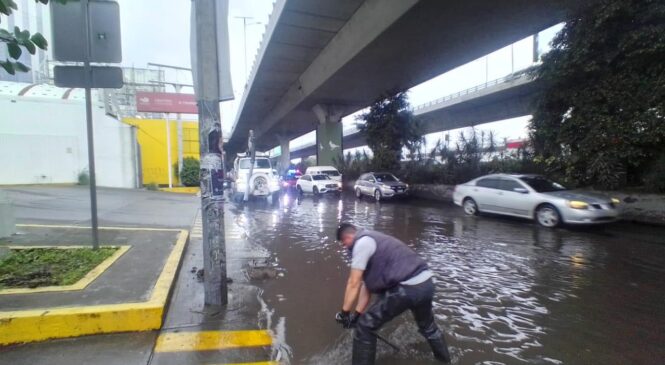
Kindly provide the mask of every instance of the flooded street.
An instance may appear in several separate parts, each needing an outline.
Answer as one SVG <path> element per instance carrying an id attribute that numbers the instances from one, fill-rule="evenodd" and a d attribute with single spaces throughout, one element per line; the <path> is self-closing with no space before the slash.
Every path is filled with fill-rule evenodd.
<path id="1" fill-rule="evenodd" d="M 270 254 L 269 262 L 278 272 L 276 279 L 253 280 L 263 291 L 261 295 L 270 317 L 263 325 L 273 330 L 280 345 L 277 357 L 292 364 L 348 364 L 351 356 L 351 332 L 340 327 L 332 317 L 340 309 L 348 270 L 346 253 L 334 239 L 335 229 L 341 220 L 396 236 L 414 248 L 429 264 L 435 274 L 436 286 L 435 312 L 439 326 L 444 330 L 455 364 L 661 364 L 665 356 L 665 229 L 623 223 L 603 228 L 543 230 L 531 222 L 490 216 L 468 217 L 451 204 L 416 201 L 374 202 L 345 195 L 341 198 L 307 196 L 298 200 L 286 195 L 276 207 L 258 202 L 245 205 L 227 204 L 227 234 L 260 246 Z M 402 349 L 397 354 L 379 341 L 377 364 L 435 364 L 426 342 L 418 333 L 410 313 L 406 313 L 382 329 L 379 333 Z"/>

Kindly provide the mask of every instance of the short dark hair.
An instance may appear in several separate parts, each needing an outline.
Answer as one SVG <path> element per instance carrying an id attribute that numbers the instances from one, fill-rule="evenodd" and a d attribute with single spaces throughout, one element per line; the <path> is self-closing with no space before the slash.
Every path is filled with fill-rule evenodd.
<path id="1" fill-rule="evenodd" d="M 341 241 L 343 235 L 347 233 L 353 231 L 354 233 L 357 229 L 357 228 L 354 224 L 344 222 L 339 225 L 337 230 L 336 237 L 338 241 Z"/>

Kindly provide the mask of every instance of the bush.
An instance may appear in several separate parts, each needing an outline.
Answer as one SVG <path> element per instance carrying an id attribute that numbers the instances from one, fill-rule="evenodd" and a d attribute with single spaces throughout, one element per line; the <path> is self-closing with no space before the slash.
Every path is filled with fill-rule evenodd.
<path id="1" fill-rule="evenodd" d="M 486 133 L 472 128 L 464 132 L 460 132 L 459 141 L 453 146 L 439 141 L 433 149 L 427 153 L 418 152 L 410 154 L 411 159 L 400 163 L 399 167 L 389 170 L 405 181 L 414 184 L 442 184 L 453 185 L 463 183 L 484 175 L 492 173 L 544 173 L 544 167 L 535 161 L 530 147 L 523 148 L 515 152 L 497 152 L 497 145 L 493 132 Z M 364 172 L 382 170 L 373 158 L 362 152 L 356 151 L 355 155 L 347 153 L 342 161 L 335 161 L 336 166 L 344 176 L 345 181 L 352 181 L 358 178 Z"/>
<path id="2" fill-rule="evenodd" d="M 196 159 L 191 157 L 187 157 L 183 159 L 183 167 L 179 174 L 180 180 L 183 185 L 188 187 L 199 186 L 200 184 L 200 162 Z"/>
<path id="3" fill-rule="evenodd" d="M 82 170 L 78 175 L 78 185 L 88 185 L 90 184 L 90 180 L 88 171 L 86 170 Z"/>
<path id="4" fill-rule="evenodd" d="M 155 183 L 149 183 L 145 185 L 144 184 L 145 189 L 151 191 L 155 191 L 159 190 L 159 186 Z"/>

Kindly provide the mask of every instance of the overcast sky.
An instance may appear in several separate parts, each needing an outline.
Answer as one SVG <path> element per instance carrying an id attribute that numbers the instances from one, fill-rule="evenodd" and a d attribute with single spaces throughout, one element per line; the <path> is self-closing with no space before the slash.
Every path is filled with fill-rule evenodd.
<path id="1" fill-rule="evenodd" d="M 123 64 L 128 66 L 145 67 L 151 62 L 186 67 L 190 67 L 189 42 L 189 28 L 190 0 L 119 0 L 121 11 L 123 54 Z M 501 77 L 530 65 L 532 56 L 532 40 L 527 38 L 492 54 L 451 71 L 413 88 L 409 94 L 412 105 L 418 105 L 479 84 Z M 236 17 L 251 17 L 247 23 L 260 23 L 246 26 L 247 68 L 250 71 L 273 5 L 273 0 L 229 0 L 229 28 L 231 71 L 236 101 L 222 103 L 222 121 L 224 129 L 228 131 L 232 125 L 245 83 L 245 48 L 243 33 L 243 20 Z M 482 129 L 494 129 L 500 138 L 516 139 L 524 137 L 527 118 L 485 125 Z M 556 30 L 550 30 L 541 34 L 541 47 L 545 48 Z M 192 80 L 185 75 L 167 75 L 173 78 L 177 76 L 181 82 Z M 345 124 L 354 123 L 353 117 L 346 117 Z M 313 137 L 305 137 L 294 143 L 298 143 Z"/>

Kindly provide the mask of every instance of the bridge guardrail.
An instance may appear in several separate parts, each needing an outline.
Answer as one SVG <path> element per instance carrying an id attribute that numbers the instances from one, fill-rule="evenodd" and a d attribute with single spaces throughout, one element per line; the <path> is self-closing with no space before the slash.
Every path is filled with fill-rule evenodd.
<path id="1" fill-rule="evenodd" d="M 494 80 L 492 80 L 482 84 L 442 97 L 414 107 L 411 111 L 416 111 L 434 105 L 457 98 L 466 95 L 477 92 L 486 88 L 510 81 L 522 78 L 527 77 L 527 70 L 522 70 Z"/>

